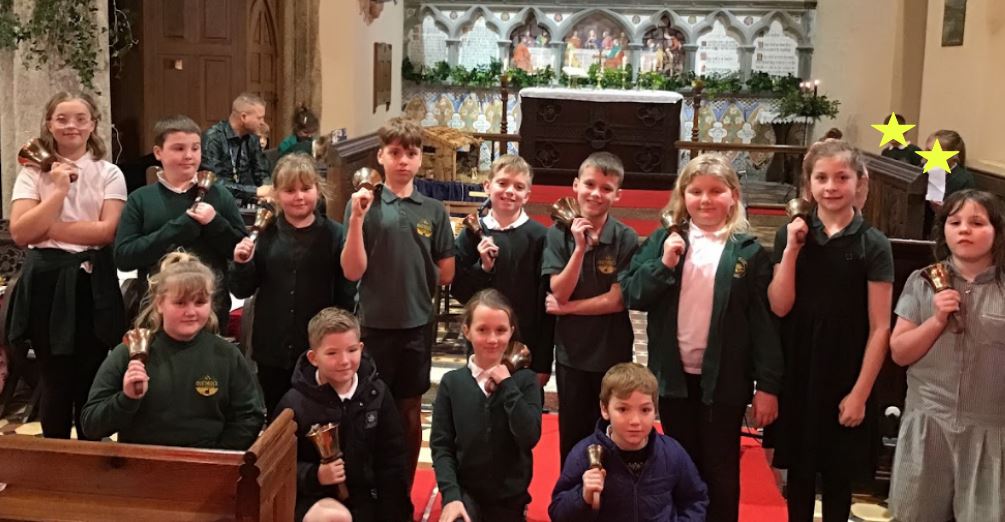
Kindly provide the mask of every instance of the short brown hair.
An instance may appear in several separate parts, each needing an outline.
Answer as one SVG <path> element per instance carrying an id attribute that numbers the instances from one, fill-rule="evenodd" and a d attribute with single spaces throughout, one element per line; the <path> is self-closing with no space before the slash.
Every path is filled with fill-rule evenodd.
<path id="1" fill-rule="evenodd" d="M 492 162 L 490 169 L 491 174 L 489 180 L 493 179 L 496 174 L 504 170 L 509 170 L 514 172 L 527 174 L 530 179 L 533 180 L 533 173 L 529 164 L 521 157 L 517 155 L 504 154 Z"/>
<path id="2" fill-rule="evenodd" d="M 317 313 L 310 321 L 308 325 L 308 338 L 311 350 L 316 349 L 322 342 L 325 336 L 335 333 L 341 333 L 352 331 L 356 334 L 357 338 L 360 336 L 360 325 L 356 317 L 347 311 L 336 307 L 328 307 Z"/>
<path id="3" fill-rule="evenodd" d="M 593 168 L 601 171 L 605 176 L 616 176 L 618 187 L 622 186 L 624 175 L 624 169 L 623 162 L 614 154 L 607 152 L 595 152 L 585 159 L 579 168 L 578 176 L 582 176 L 583 172 L 588 168 Z"/>
<path id="4" fill-rule="evenodd" d="M 831 139 L 814 143 L 807 151 L 803 161 L 802 170 L 804 187 L 809 187 L 812 173 L 817 161 L 823 158 L 842 156 L 850 168 L 855 171 L 858 178 L 862 178 L 866 172 L 864 157 L 858 149 L 847 142 L 840 140 Z"/>
<path id="5" fill-rule="evenodd" d="M 266 102 L 262 97 L 256 94 L 249 92 L 243 92 L 234 99 L 232 103 L 232 113 L 238 113 L 246 111 L 251 106 L 257 106 L 266 107 Z"/>
<path id="6" fill-rule="evenodd" d="M 931 134 L 926 142 L 926 147 L 929 147 L 928 142 L 933 142 L 932 145 L 934 145 L 934 140 L 938 140 L 942 149 L 952 151 L 958 151 L 958 164 L 966 166 L 966 148 L 964 140 L 959 133 L 953 130 L 945 129 L 935 131 Z M 954 158 L 950 158 L 951 162 Z"/>
<path id="7" fill-rule="evenodd" d="M 600 397 L 601 404 L 609 405 L 612 396 L 621 399 L 626 399 L 636 391 L 648 395 L 652 398 L 654 406 L 658 406 L 658 398 L 659 388 L 657 380 L 653 373 L 643 365 L 632 362 L 618 363 L 608 370 L 602 379 Z"/>
<path id="8" fill-rule="evenodd" d="M 409 149 L 414 148 L 422 149 L 422 129 L 420 125 L 414 121 L 404 117 L 396 117 L 387 121 L 378 131 L 378 135 L 380 142 L 382 148 L 396 143 L 401 146 Z"/>
<path id="9" fill-rule="evenodd" d="M 161 119 L 155 124 L 153 129 L 154 135 L 154 144 L 159 147 L 163 147 L 168 135 L 177 132 L 181 133 L 201 135 L 201 129 L 190 117 L 183 115 L 175 115 Z"/>

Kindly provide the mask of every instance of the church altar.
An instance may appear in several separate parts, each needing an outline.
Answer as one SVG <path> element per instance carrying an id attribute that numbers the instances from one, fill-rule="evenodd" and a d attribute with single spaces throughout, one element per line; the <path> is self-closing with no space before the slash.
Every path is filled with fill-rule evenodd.
<path id="1" fill-rule="evenodd" d="M 627 188 L 656 189 L 671 189 L 677 174 L 678 154 L 674 144 L 680 135 L 680 118 L 683 96 L 676 92 L 608 89 L 580 89 L 533 87 L 520 90 L 523 117 L 520 126 L 521 154 L 534 168 L 536 181 L 549 184 L 570 184 L 583 160 L 593 152 L 606 151 L 615 154 L 624 162 L 626 174 L 623 186 Z"/>

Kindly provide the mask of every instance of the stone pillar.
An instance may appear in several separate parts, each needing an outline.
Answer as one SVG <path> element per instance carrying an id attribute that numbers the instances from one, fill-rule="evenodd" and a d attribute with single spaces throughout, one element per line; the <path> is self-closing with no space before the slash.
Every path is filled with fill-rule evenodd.
<path id="1" fill-rule="evenodd" d="M 797 46 L 798 60 L 798 76 L 804 79 L 810 79 L 812 72 L 812 61 L 813 47 L 809 46 Z"/>
<path id="2" fill-rule="evenodd" d="M 636 82 L 638 79 L 638 75 L 640 67 L 641 55 L 645 48 L 644 44 L 638 43 L 632 43 L 628 45 L 628 54 L 630 62 L 631 76 Z"/>
<path id="3" fill-rule="evenodd" d="M 743 81 L 750 79 L 752 72 L 752 62 L 754 51 L 754 45 L 740 45 L 738 49 L 740 65 L 740 79 Z"/>
<path id="4" fill-rule="evenodd" d="M 459 54 L 461 42 L 460 38 L 449 38 L 446 40 L 447 50 L 447 60 L 450 66 L 453 67 L 459 64 Z"/>
<path id="5" fill-rule="evenodd" d="M 697 43 L 689 43 L 681 45 L 685 53 L 685 62 L 683 72 L 686 73 L 689 71 L 695 71 L 696 57 L 696 52 L 698 48 Z"/>
<path id="6" fill-rule="evenodd" d="M 61 90 L 80 91 L 82 87 L 75 71 L 57 66 L 59 59 L 52 60 L 40 70 L 35 70 L 34 63 L 25 66 L 28 59 L 26 42 L 16 50 L 0 52 L 0 180 L 2 184 L 2 208 L 4 218 L 9 217 L 12 188 L 19 168 L 16 162 L 16 152 L 25 141 L 38 136 L 45 104 L 52 95 Z M 98 65 L 93 82 L 96 92 L 92 92 L 99 106 L 101 122 L 96 130 L 105 141 L 112 153 L 116 152 L 111 132 L 110 93 L 107 40 L 107 1 L 87 0 L 95 10 L 95 21 L 101 34 L 97 35 L 98 43 Z M 14 11 L 21 20 L 29 20 L 34 4 L 33 0 L 14 0 Z"/>
<path id="7" fill-rule="evenodd" d="M 511 42 L 508 40 L 500 40 L 497 42 L 498 48 L 498 58 L 503 65 L 504 70 L 508 64 L 508 59 L 510 56 L 510 50 Z"/>
<path id="8" fill-rule="evenodd" d="M 553 68 L 555 75 L 552 84 L 557 85 L 565 62 L 565 55 L 567 48 L 566 42 L 561 41 L 553 42 L 548 43 L 549 48 L 552 49 L 553 55 Z"/>

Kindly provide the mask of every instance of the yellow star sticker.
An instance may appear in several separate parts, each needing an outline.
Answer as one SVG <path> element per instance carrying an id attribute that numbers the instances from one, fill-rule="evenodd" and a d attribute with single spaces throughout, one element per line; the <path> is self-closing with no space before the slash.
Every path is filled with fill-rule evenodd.
<path id="1" fill-rule="evenodd" d="M 948 164 L 948 160 L 959 153 L 959 151 L 944 151 L 938 139 L 936 139 L 930 151 L 921 150 L 916 153 L 926 160 L 923 171 L 925 174 L 932 168 L 940 167 L 948 173 L 951 170 Z"/>
<path id="2" fill-rule="evenodd" d="M 891 116 L 886 124 L 871 124 L 873 128 L 883 133 L 882 140 L 879 147 L 881 147 L 892 141 L 896 141 L 902 145 L 907 145 L 907 141 L 903 134 L 916 126 L 912 124 L 899 124 L 894 113 L 891 113 Z"/>

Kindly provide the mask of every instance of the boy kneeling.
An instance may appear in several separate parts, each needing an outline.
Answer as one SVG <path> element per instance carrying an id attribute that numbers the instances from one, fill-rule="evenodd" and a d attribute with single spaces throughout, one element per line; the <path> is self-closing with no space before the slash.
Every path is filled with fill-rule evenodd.
<path id="1" fill-rule="evenodd" d="M 636 513 L 636 520 L 685 521 L 704 521 L 708 501 L 707 491 L 692 461 L 683 448 L 673 439 L 654 430 L 658 384 L 653 374 L 644 366 L 634 363 L 621 363 L 612 367 L 603 377 L 600 397 L 601 419 L 594 434 L 579 442 L 566 458 L 562 473 L 553 491 L 549 514 L 553 521 L 596 520 L 620 520 L 628 513 Z M 591 466 L 588 448 L 593 445 L 602 447 L 601 467 Z"/>
<path id="2" fill-rule="evenodd" d="M 331 306 L 318 313 L 308 324 L 309 349 L 298 360 L 292 379 L 293 388 L 281 399 L 273 415 L 289 408 L 293 410 L 298 427 L 298 466 L 296 520 L 381 521 L 410 520 L 412 507 L 407 488 L 405 443 L 401 421 L 390 392 L 378 376 L 372 360 L 363 354 L 359 323 L 349 312 Z M 321 464 L 321 456 L 307 434 L 315 424 L 324 425 L 337 422 L 342 457 L 326 464 Z M 339 485 L 344 485 L 348 492 L 348 497 L 337 500 Z"/>

